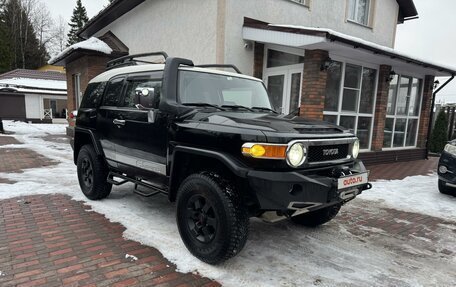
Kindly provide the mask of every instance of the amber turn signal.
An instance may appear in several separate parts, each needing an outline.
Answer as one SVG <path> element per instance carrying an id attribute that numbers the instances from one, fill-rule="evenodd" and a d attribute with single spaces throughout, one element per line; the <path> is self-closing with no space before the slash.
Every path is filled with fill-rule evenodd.
<path id="1" fill-rule="evenodd" d="M 286 155 L 287 145 L 280 145 L 257 143 L 247 143 L 242 146 L 242 155 L 256 158 L 273 159 L 285 159 Z"/>

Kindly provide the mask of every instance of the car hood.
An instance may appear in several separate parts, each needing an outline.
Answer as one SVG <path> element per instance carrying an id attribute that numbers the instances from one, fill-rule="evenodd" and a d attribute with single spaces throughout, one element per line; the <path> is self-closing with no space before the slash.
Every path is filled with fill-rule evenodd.
<path id="1" fill-rule="evenodd" d="M 321 134 L 346 134 L 350 132 L 342 127 L 331 124 L 327 122 L 314 120 L 305 119 L 300 117 L 293 117 L 291 118 L 271 113 L 234 112 L 224 111 L 208 113 L 199 111 L 186 120 L 203 124 L 217 125 L 243 129 L 252 129 L 261 131 L 265 133 L 307 134 Z"/>

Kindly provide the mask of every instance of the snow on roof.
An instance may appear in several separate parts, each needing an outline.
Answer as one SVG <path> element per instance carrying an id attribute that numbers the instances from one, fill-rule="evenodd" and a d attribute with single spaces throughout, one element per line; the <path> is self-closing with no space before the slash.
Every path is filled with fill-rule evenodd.
<path id="1" fill-rule="evenodd" d="M 78 50 L 88 50 L 103 53 L 109 55 L 114 51 L 104 42 L 95 37 L 92 37 L 87 40 L 77 43 L 71 46 L 70 46 L 54 57 L 49 60 L 48 62 L 49 64 L 53 64 L 57 62 L 73 51 Z"/>
<path id="2" fill-rule="evenodd" d="M 427 64 L 443 68 L 454 72 L 456 71 L 456 67 L 452 66 L 444 65 L 427 60 L 421 59 L 414 56 L 413 55 L 398 51 L 392 48 L 384 46 L 364 40 L 360 38 L 337 32 L 331 29 L 300 26 L 292 25 L 272 24 L 268 24 L 268 26 L 280 28 L 287 28 L 303 30 L 326 33 L 330 35 L 350 41 L 358 43 L 362 45 L 388 53 L 397 55 L 397 56 L 411 59 Z"/>
<path id="3" fill-rule="evenodd" d="M 67 85 L 66 81 L 47 80 L 41 79 L 16 78 L 12 78 L 14 79 L 4 79 L 0 80 L 0 86 L 4 87 L 8 85 L 9 87 L 32 88 L 42 89 L 57 90 L 62 90 L 66 91 L 67 87 Z"/>

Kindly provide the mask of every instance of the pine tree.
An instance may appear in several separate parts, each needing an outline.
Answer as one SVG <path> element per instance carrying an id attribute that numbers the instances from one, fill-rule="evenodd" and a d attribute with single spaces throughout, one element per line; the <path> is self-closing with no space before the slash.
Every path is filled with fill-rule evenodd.
<path id="1" fill-rule="evenodd" d="M 440 153 L 442 152 L 448 140 L 448 122 L 446 114 L 444 110 L 445 109 L 441 109 L 439 113 L 435 122 L 434 128 L 433 128 L 430 141 L 430 145 L 429 147 L 431 152 Z"/>
<path id="2" fill-rule="evenodd" d="M 7 28 L 5 18 L 5 2 L 4 0 L 0 0 L 0 56 L 1 54 L 0 61 L 0 74 L 4 73 L 10 69 L 10 58 L 11 56 L 9 43 L 8 38 Z"/>
<path id="3" fill-rule="evenodd" d="M 68 34 L 68 41 L 67 46 L 70 46 L 77 43 L 81 41 L 81 39 L 77 36 L 77 32 L 88 22 L 88 18 L 86 9 L 82 4 L 81 0 L 77 0 L 76 5 L 76 6 L 73 11 L 73 14 L 71 18 L 71 22 L 69 23 L 70 29 L 70 30 Z"/>

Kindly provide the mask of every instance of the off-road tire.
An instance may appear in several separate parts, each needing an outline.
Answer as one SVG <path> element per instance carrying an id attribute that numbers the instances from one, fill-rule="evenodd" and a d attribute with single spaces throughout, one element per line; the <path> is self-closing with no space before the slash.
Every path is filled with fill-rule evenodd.
<path id="1" fill-rule="evenodd" d="M 440 193 L 450 195 L 456 196 L 456 189 L 451 187 L 446 186 L 444 181 L 439 179 L 438 182 L 438 186 Z"/>
<path id="2" fill-rule="evenodd" d="M 202 261 L 211 264 L 217 264 L 225 261 L 239 253 L 245 245 L 248 236 L 249 226 L 249 217 L 247 209 L 243 203 L 239 194 L 235 187 L 229 182 L 217 174 L 209 173 L 202 173 L 189 175 L 182 183 L 179 188 L 177 196 L 177 207 L 176 216 L 179 232 L 184 243 L 189 251 L 196 257 Z"/>
<path id="3" fill-rule="evenodd" d="M 331 206 L 320 209 L 312 212 L 306 213 L 292 217 L 291 218 L 292 221 L 297 224 L 309 227 L 316 227 L 328 222 L 334 218 L 338 213 L 341 207 L 341 204 L 337 204 Z"/>
<path id="4" fill-rule="evenodd" d="M 112 188 L 112 184 L 108 183 L 107 180 L 108 171 L 105 162 L 99 157 L 97 155 L 92 145 L 84 145 L 79 152 L 77 160 L 77 171 L 80 188 L 86 197 L 92 200 L 98 200 L 106 198 L 110 193 Z"/>

